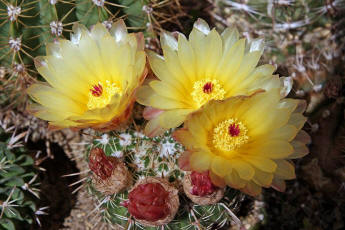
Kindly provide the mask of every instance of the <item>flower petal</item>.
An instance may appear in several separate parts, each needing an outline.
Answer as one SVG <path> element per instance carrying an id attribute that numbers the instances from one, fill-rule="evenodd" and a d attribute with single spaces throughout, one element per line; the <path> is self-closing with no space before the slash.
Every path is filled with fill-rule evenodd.
<path id="1" fill-rule="evenodd" d="M 222 177 L 223 177 L 228 174 L 232 171 L 231 163 L 227 160 L 221 157 L 217 156 L 214 158 L 213 158 L 211 166 L 212 172 L 216 174 L 217 176 Z"/>
<path id="2" fill-rule="evenodd" d="M 289 162 L 285 160 L 275 160 L 276 164 L 277 164 L 277 168 L 275 172 L 275 176 L 280 179 L 294 179 L 296 178 L 294 166 Z"/>
<path id="3" fill-rule="evenodd" d="M 295 140 L 291 142 L 291 146 L 292 145 L 294 150 L 292 154 L 288 156 L 288 159 L 294 159 L 301 158 L 308 154 L 309 152 L 309 150 L 303 142 L 295 141 Z"/>
<path id="4" fill-rule="evenodd" d="M 249 157 L 243 157 L 243 160 L 247 161 L 249 163 L 259 169 L 265 172 L 269 172 L 270 173 L 274 172 L 277 168 L 277 164 L 273 161 L 267 158 L 263 157 L 251 156 L 247 156 Z"/>
<path id="5" fill-rule="evenodd" d="M 241 179 L 238 174 L 235 170 L 231 170 L 233 171 L 224 177 L 226 184 L 233 188 L 238 189 L 243 188 L 246 184 L 246 180 Z"/>
<path id="6" fill-rule="evenodd" d="M 234 171 L 235 169 L 236 171 L 240 177 L 241 178 L 245 180 L 251 180 L 253 177 L 255 173 L 254 168 L 249 164 L 244 161 L 243 161 L 239 159 L 233 159 L 229 162 L 231 162 L 231 165 Z"/>
<path id="7" fill-rule="evenodd" d="M 209 153 L 201 152 L 193 152 L 190 158 L 190 164 L 192 169 L 199 172 L 203 172 L 208 170 L 211 162 L 211 157 Z"/>

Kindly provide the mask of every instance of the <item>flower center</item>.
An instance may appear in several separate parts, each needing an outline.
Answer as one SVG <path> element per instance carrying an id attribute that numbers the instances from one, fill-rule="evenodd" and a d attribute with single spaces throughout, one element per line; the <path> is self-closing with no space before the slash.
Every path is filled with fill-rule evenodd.
<path id="1" fill-rule="evenodd" d="M 93 89 L 90 89 L 91 92 L 94 97 L 100 97 L 102 95 L 103 89 L 102 85 L 100 83 L 97 85 L 95 85 L 91 88 Z"/>
<path id="2" fill-rule="evenodd" d="M 248 131 L 245 125 L 241 122 L 236 119 L 231 118 L 219 123 L 213 131 L 213 143 L 216 148 L 223 151 L 231 151 L 236 149 L 248 142 L 249 137 L 247 135 L 247 131 Z"/>
<path id="3" fill-rule="evenodd" d="M 90 90 L 89 95 L 89 99 L 87 105 L 88 109 L 90 110 L 100 108 L 102 108 L 109 104 L 112 98 L 115 94 L 122 95 L 121 89 L 115 83 L 111 83 L 108 80 L 104 83 L 100 82 L 96 85 L 93 85 Z"/>
<path id="4" fill-rule="evenodd" d="M 196 81 L 193 86 L 193 90 L 191 94 L 193 99 L 199 107 L 206 103 L 210 100 L 214 99 L 216 100 L 220 100 L 224 99 L 225 95 L 225 91 L 221 86 L 218 80 L 214 79 L 212 80 L 208 78 L 198 81 Z"/>

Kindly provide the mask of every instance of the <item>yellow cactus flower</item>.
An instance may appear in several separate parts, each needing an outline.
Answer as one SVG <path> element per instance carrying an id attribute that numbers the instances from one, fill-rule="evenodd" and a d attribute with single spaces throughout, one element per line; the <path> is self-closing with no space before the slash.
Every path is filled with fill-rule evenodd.
<path id="1" fill-rule="evenodd" d="M 275 69 L 272 65 L 263 65 L 256 67 L 263 51 L 263 39 L 257 39 L 247 44 L 245 39 L 239 39 L 239 32 L 234 28 L 227 28 L 221 35 L 214 29 L 210 30 L 208 24 L 200 18 L 195 24 L 188 41 L 183 34 L 179 34 L 177 40 L 173 35 L 166 32 L 161 34 L 161 44 L 163 51 L 163 57 L 153 52 L 148 52 L 148 56 L 151 67 L 158 80 L 153 80 L 139 89 L 138 94 L 137 101 L 143 105 L 148 106 L 144 114 L 145 118 L 150 120 L 146 127 L 146 134 L 150 136 L 154 136 L 169 128 L 175 128 L 182 124 L 188 114 L 198 109 L 210 100 L 220 100 L 239 95 L 250 95 L 258 89 L 263 89 L 267 90 L 276 87 L 280 87 L 280 82 L 278 76 L 272 76 Z"/>
<path id="2" fill-rule="evenodd" d="M 180 159 L 179 165 L 185 169 L 201 172 L 209 170 L 211 179 L 218 186 L 229 186 L 254 196 L 260 194 L 262 187 L 272 187 L 280 191 L 286 189 L 284 180 L 295 178 L 294 167 L 290 159 L 301 158 L 309 152 L 306 144 L 310 143 L 310 138 L 306 132 L 301 129 L 307 119 L 302 115 L 306 105 L 304 101 L 292 99 L 280 99 L 279 89 L 273 89 L 267 92 L 258 92 L 250 96 L 239 96 L 220 101 L 213 100 L 194 113 L 189 115 L 182 128 L 174 132 L 174 138 L 186 147 L 186 152 Z"/>
<path id="3" fill-rule="evenodd" d="M 98 130 L 112 130 L 127 121 L 133 106 L 137 89 L 142 84 L 147 72 L 145 67 L 146 61 L 146 56 L 144 52 L 144 40 L 142 34 L 127 33 L 126 27 L 123 21 L 119 20 L 111 26 L 110 32 L 100 23 L 96 24 L 90 31 L 80 24 L 74 24 L 71 40 L 61 39 L 56 42 L 47 45 L 46 56 L 35 58 L 35 65 L 37 70 L 47 82 L 35 83 L 29 87 L 28 93 L 36 103 L 29 108 L 36 117 L 49 121 L 50 126 L 57 129 L 70 127 L 79 128 L 91 127 Z"/>

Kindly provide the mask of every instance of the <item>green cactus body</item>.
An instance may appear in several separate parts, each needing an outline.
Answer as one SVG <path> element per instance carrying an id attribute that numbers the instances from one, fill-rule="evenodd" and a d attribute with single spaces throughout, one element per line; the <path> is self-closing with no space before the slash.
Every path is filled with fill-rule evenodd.
<path id="1" fill-rule="evenodd" d="M 132 129 L 128 129 L 122 132 L 104 134 L 99 138 L 95 139 L 89 147 L 91 149 L 96 147 L 102 148 L 107 156 L 114 156 L 124 161 L 131 172 L 135 181 L 148 176 L 161 177 L 166 179 L 180 189 L 180 205 L 179 210 L 173 221 L 163 227 L 167 229 L 211 229 L 215 227 L 228 226 L 232 219 L 227 208 L 224 208 L 224 203 L 228 208 L 233 208 L 240 197 L 238 192 L 228 188 L 224 197 L 218 204 L 201 206 L 192 203 L 183 193 L 181 187 L 181 181 L 185 173 L 178 168 L 177 161 L 179 155 L 183 152 L 183 148 L 179 143 L 175 142 L 171 136 L 171 131 L 166 132 L 164 135 L 152 138 L 148 138 L 141 133 Z M 128 198 L 128 190 L 109 196 L 104 195 L 95 189 L 90 179 L 88 183 L 88 191 L 97 197 L 99 207 L 94 212 L 101 213 L 105 221 L 115 226 L 126 226 L 130 229 L 161 229 L 161 227 L 145 227 L 133 219 L 123 205 Z"/>
<path id="2" fill-rule="evenodd" d="M 37 221 L 39 225 L 38 215 L 44 214 L 44 208 L 39 210 L 36 204 L 39 198 L 39 184 L 37 176 L 37 170 L 34 166 L 34 161 L 26 152 L 25 148 L 18 144 L 13 144 L 14 137 L 4 132 L 4 130 L 0 128 L 0 206 L 1 210 L 0 229 L 9 229 L 7 230 L 17 229 L 22 226 L 27 225 L 31 225 Z"/>

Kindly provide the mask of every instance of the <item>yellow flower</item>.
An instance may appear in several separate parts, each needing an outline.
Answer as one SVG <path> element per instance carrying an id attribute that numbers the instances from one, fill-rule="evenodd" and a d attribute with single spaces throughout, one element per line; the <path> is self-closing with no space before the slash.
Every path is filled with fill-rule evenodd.
<path id="1" fill-rule="evenodd" d="M 253 40 L 250 44 L 246 44 L 245 39 L 239 39 L 239 34 L 237 30 L 233 28 L 227 28 L 221 35 L 214 29 L 210 30 L 208 24 L 200 18 L 195 24 L 188 41 L 183 34 L 179 34 L 177 39 L 172 35 L 168 33 L 162 33 L 161 38 L 161 43 L 164 56 L 161 56 L 153 52 L 148 52 L 148 56 L 151 67 L 158 80 L 152 80 L 146 85 L 141 87 L 138 92 L 137 101 L 144 105 L 149 106 L 143 116 L 150 120 L 146 127 L 146 133 L 150 136 L 154 136 L 167 129 L 177 127 L 182 124 L 188 114 L 198 109 L 211 99 L 220 100 L 239 95 L 250 95 L 258 89 L 263 89 L 267 90 L 273 88 L 280 87 L 280 82 L 278 77 L 272 75 L 275 69 L 272 65 L 263 65 L 256 67 L 263 51 L 263 40 L 259 39 Z M 151 116 L 154 113 L 159 116 Z"/>
<path id="2" fill-rule="evenodd" d="M 250 96 L 239 96 L 220 101 L 211 101 L 196 112 L 188 116 L 183 128 L 174 132 L 174 137 L 186 147 L 186 152 L 180 159 L 179 164 L 182 168 L 201 172 L 209 169 L 212 182 L 219 186 L 227 185 L 233 188 L 241 190 L 246 193 L 254 196 L 261 192 L 261 187 L 273 187 L 282 192 L 285 188 L 284 180 L 295 178 L 294 166 L 289 159 L 301 158 L 309 152 L 306 144 L 310 142 L 310 138 L 306 132 L 301 129 L 307 119 L 302 115 L 305 109 L 304 101 L 292 99 L 280 99 L 279 89 L 273 89 L 267 92 L 259 92 Z"/>
<path id="3" fill-rule="evenodd" d="M 54 128 L 65 128 L 69 127 L 82 128 L 90 127 L 100 130 L 110 130 L 115 128 L 127 121 L 133 106 L 137 89 L 142 84 L 147 72 L 145 67 L 146 61 L 146 56 L 144 52 L 144 42 L 142 34 L 127 33 L 126 27 L 123 21 L 119 20 L 111 26 L 110 32 L 100 23 L 94 26 L 90 31 L 80 24 L 74 24 L 71 40 L 61 39 L 56 42 L 47 45 L 46 56 L 36 58 L 35 63 L 37 70 L 48 83 L 41 82 L 34 84 L 28 89 L 28 93 L 37 104 L 31 105 L 30 109 L 37 117 L 49 121 L 50 126 Z"/>

